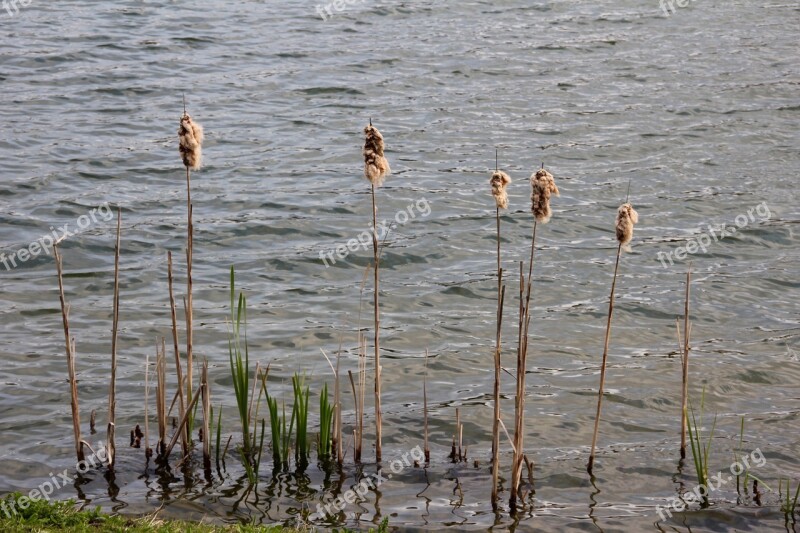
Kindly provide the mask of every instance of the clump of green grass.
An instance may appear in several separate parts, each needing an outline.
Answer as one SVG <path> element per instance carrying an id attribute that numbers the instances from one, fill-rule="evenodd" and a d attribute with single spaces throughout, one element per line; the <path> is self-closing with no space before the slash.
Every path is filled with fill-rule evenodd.
<path id="1" fill-rule="evenodd" d="M 271 435 L 271 439 L 273 454 L 274 469 L 288 469 L 289 459 L 289 452 L 294 421 L 293 416 L 287 429 L 285 403 L 282 404 L 282 412 L 278 412 L 278 402 L 276 397 L 267 394 L 267 403 L 270 417 Z"/>
<path id="2" fill-rule="evenodd" d="M 707 441 L 703 442 L 700 433 L 703 423 L 703 413 L 705 398 L 705 387 L 701 396 L 700 413 L 700 422 L 698 423 L 690 401 L 689 404 L 691 415 L 688 426 L 691 449 L 699 484 L 708 487 L 709 485 L 709 475 L 708 464 L 717 418 L 715 417 Z M 701 507 L 708 507 L 708 496 L 704 494 L 701 501 Z"/>
<path id="3" fill-rule="evenodd" d="M 779 479 L 779 492 L 781 499 L 781 510 L 784 514 L 787 521 L 792 520 L 797 510 L 798 499 L 800 496 L 800 483 L 799 481 L 793 499 L 791 495 L 791 479 L 786 479 L 786 485 L 785 500 L 783 496 L 782 479 Z"/>
<path id="4" fill-rule="evenodd" d="M 295 373 L 292 379 L 294 401 L 292 411 L 292 418 L 296 425 L 295 444 L 295 456 L 296 464 L 302 467 L 307 466 L 310 449 L 310 443 L 308 439 L 308 418 L 310 391 L 309 387 L 305 385 L 305 377 Z"/>
<path id="5" fill-rule="evenodd" d="M 330 404 L 327 384 L 324 384 L 320 396 L 320 426 L 318 448 L 318 458 L 321 460 L 327 460 L 331 457 L 332 443 L 332 433 L 334 410 L 334 406 Z"/>

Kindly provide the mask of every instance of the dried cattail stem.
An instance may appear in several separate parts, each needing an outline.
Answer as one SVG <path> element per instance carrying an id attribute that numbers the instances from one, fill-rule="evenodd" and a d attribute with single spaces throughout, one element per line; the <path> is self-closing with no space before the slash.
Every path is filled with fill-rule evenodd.
<path id="1" fill-rule="evenodd" d="M 682 402 L 681 425 L 681 440 L 680 453 L 682 459 L 686 457 L 686 437 L 688 422 L 688 377 L 689 365 L 690 337 L 691 325 L 689 320 L 690 302 L 691 265 L 687 271 L 685 294 L 684 325 L 684 340 L 682 348 Z"/>
<path id="2" fill-rule="evenodd" d="M 381 387 L 380 340 L 379 279 L 379 250 L 377 232 L 377 206 L 375 196 L 375 190 L 390 172 L 390 167 L 384 155 L 384 144 L 383 137 L 371 123 L 364 129 L 365 141 L 363 152 L 365 163 L 365 175 L 371 184 L 372 212 L 373 219 L 372 229 L 374 272 L 374 335 L 375 357 L 375 408 L 376 430 L 376 462 L 380 463 L 382 458 L 382 426 Z"/>
<path id="3" fill-rule="evenodd" d="M 208 380 L 208 361 L 204 360 L 201 372 L 201 389 L 202 399 L 203 421 L 203 458 L 204 470 L 208 479 L 210 477 L 211 467 L 210 445 L 211 439 L 210 425 L 211 411 L 210 386 Z"/>
<path id="4" fill-rule="evenodd" d="M 428 413 L 427 388 L 427 380 L 428 358 L 428 351 L 426 348 L 425 363 L 425 373 L 423 379 L 423 403 L 424 431 L 424 451 L 425 463 L 427 466 L 430 462 L 429 434 Z"/>
<path id="5" fill-rule="evenodd" d="M 117 350 L 117 343 L 119 320 L 119 276 L 120 254 L 121 232 L 121 209 L 118 209 L 117 218 L 117 232 L 115 250 L 115 260 L 114 283 L 112 336 L 111 343 L 111 375 L 109 387 L 109 409 L 107 431 L 107 441 L 108 469 L 113 472 L 115 463 L 115 422 L 116 394 Z"/>
<path id="6" fill-rule="evenodd" d="M 532 204 L 532 209 L 536 222 L 546 223 L 550 220 L 552 213 L 550 206 L 551 195 L 559 196 L 560 193 L 555 183 L 554 178 L 546 169 L 540 169 L 531 176 L 531 184 L 532 192 L 531 196 Z"/>
<path id="7" fill-rule="evenodd" d="M 384 140 L 382 134 L 371 123 L 364 128 L 365 142 L 363 150 L 363 154 L 365 161 L 365 166 L 364 170 L 365 176 L 374 186 L 380 186 L 384 180 L 391 172 L 389 164 L 384 154 Z"/>
<path id="8" fill-rule="evenodd" d="M 511 182 L 511 179 L 507 173 L 497 170 L 492 175 L 490 179 L 491 191 L 496 203 L 496 207 L 499 209 L 508 209 L 508 197 L 506 189 Z"/>
<path id="9" fill-rule="evenodd" d="M 53 247 L 55 261 L 57 270 L 59 293 L 62 315 L 62 320 L 65 339 L 68 373 L 70 385 L 71 407 L 76 456 L 78 461 L 83 461 L 85 457 L 84 454 L 81 433 L 77 383 L 75 365 L 75 340 L 70 336 L 69 321 L 69 317 L 70 305 L 66 302 L 63 281 L 62 258 L 56 242 Z"/>
<path id="10" fill-rule="evenodd" d="M 158 420 L 158 429 L 159 439 L 156 447 L 159 457 L 164 458 L 164 453 L 166 448 L 167 434 L 167 420 L 166 395 L 166 351 L 165 338 L 161 338 L 161 348 L 157 348 L 156 373 L 157 371 L 157 392 L 156 396 Z"/>
<path id="11" fill-rule="evenodd" d="M 638 215 L 630 203 L 626 202 L 619 207 L 615 225 L 618 244 L 610 296 L 603 355 L 601 365 L 600 382 L 598 392 L 598 398 L 590 456 L 587 468 L 588 473 L 592 474 L 603 398 L 605 381 L 608 352 L 610 342 L 611 326 L 614 304 L 615 289 L 620 258 L 623 247 L 631 242 L 634 224 L 638 223 Z"/>

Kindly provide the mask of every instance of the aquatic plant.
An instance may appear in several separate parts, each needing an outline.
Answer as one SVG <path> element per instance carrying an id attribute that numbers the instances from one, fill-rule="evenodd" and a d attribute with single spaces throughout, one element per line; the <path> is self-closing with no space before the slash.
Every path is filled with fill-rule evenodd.
<path id="1" fill-rule="evenodd" d="M 308 439 L 308 418 L 309 408 L 310 388 L 305 385 L 305 376 L 295 373 L 292 379 L 293 394 L 294 400 L 292 410 L 292 420 L 296 423 L 295 444 L 295 457 L 296 463 L 302 467 L 306 466 L 308 457 L 310 450 L 310 442 Z"/>
<path id="2" fill-rule="evenodd" d="M 692 456 L 699 485 L 709 487 L 709 478 L 708 461 L 712 446 L 717 417 L 715 416 L 707 441 L 703 442 L 700 432 L 703 426 L 703 415 L 705 400 L 705 387 L 703 389 L 700 406 L 700 422 L 697 421 L 694 410 L 689 400 L 689 406 L 691 417 L 688 427 Z M 703 494 L 700 506 L 704 508 L 708 506 L 708 498 L 707 494 Z"/>
<path id="3" fill-rule="evenodd" d="M 324 384 L 320 394 L 320 427 L 319 431 L 317 452 L 319 460 L 327 460 L 331 457 L 332 439 L 332 433 L 334 413 L 334 406 L 329 403 L 328 386 Z"/>
<path id="4" fill-rule="evenodd" d="M 53 248 L 54 257 L 57 271 L 59 294 L 62 316 L 62 322 L 65 339 L 68 376 L 70 387 L 71 410 L 76 457 L 78 461 L 83 461 L 85 457 L 83 448 L 84 443 L 81 437 L 80 418 L 77 383 L 75 365 L 75 339 L 70 335 L 69 318 L 70 306 L 66 300 L 63 282 L 63 268 L 62 257 L 59 251 L 58 243 L 54 243 Z"/>
<path id="5" fill-rule="evenodd" d="M 638 215 L 626 198 L 625 203 L 619 207 L 615 225 L 618 244 L 610 294 L 604 348 L 601 366 L 600 381 L 598 392 L 598 397 L 590 456 L 587 466 L 588 473 L 592 474 L 603 398 L 611 330 L 611 324 L 614 306 L 615 289 L 622 248 L 631 242 L 634 224 L 638 222 Z"/>
<path id="6" fill-rule="evenodd" d="M 236 304 L 235 279 L 235 270 L 231 265 L 230 274 L 230 304 L 231 314 L 229 328 L 229 361 L 237 407 L 242 434 L 242 443 L 241 454 L 243 464 L 248 472 L 248 476 L 252 478 L 253 459 L 250 426 L 250 389 L 249 385 L 250 377 L 249 353 L 246 335 L 247 320 L 246 315 L 246 298 L 244 293 L 240 293 Z"/>
<path id="7" fill-rule="evenodd" d="M 547 224 L 553 215 L 550 205 L 551 195 L 560 195 L 553 176 L 543 167 L 533 173 L 530 178 L 531 190 L 531 210 L 534 218 L 532 232 L 527 287 L 521 264 L 520 281 L 520 302 L 523 302 L 523 290 L 525 290 L 524 303 L 520 308 L 520 313 L 516 376 L 514 452 L 512 463 L 510 497 L 509 503 L 512 511 L 515 511 L 520 494 L 520 486 L 523 464 L 528 464 L 524 451 L 525 401 L 529 332 L 531 318 L 530 309 L 537 228 L 539 223 Z"/>
<path id="8" fill-rule="evenodd" d="M 495 200 L 496 208 L 497 273 L 498 283 L 496 331 L 494 357 L 494 375 L 493 398 L 494 405 L 493 420 L 492 451 L 492 486 L 491 501 L 493 509 L 497 511 L 497 506 L 499 482 L 499 449 L 501 417 L 500 408 L 501 339 L 503 307 L 505 289 L 502 282 L 501 239 L 500 209 L 508 209 L 508 197 L 506 189 L 511 182 L 510 177 L 504 172 L 498 170 L 496 156 L 496 169 L 490 179 L 491 193 Z"/>
<path id="9" fill-rule="evenodd" d="M 119 274 L 120 254 L 121 232 L 121 210 L 118 208 L 114 269 L 114 279 L 112 333 L 111 346 L 111 373 L 109 385 L 108 415 L 107 436 L 107 445 L 108 467 L 109 471 L 114 471 L 116 452 L 115 440 L 116 418 L 116 382 L 117 360 L 117 344 L 119 320 Z"/>
<path id="10" fill-rule="evenodd" d="M 382 421 L 381 398 L 381 374 L 379 336 L 380 326 L 379 295 L 379 250 L 377 232 L 377 207 L 375 195 L 376 188 L 382 184 L 386 176 L 390 174 L 391 170 L 388 162 L 384 155 L 384 142 L 382 134 L 373 126 L 371 119 L 369 125 L 364 129 L 365 141 L 363 152 L 365 163 L 364 171 L 365 177 L 371 182 L 373 255 L 374 267 L 374 336 L 375 358 L 375 400 L 376 446 L 376 462 L 380 463 L 382 456 Z"/>
<path id="11" fill-rule="evenodd" d="M 779 481 L 779 495 L 781 499 L 781 512 L 783 512 L 787 521 L 792 520 L 797 510 L 798 499 L 800 498 L 800 483 L 799 481 L 793 497 L 791 495 L 791 484 L 792 480 L 789 478 L 786 479 L 786 489 L 785 498 L 784 500 L 782 489 L 782 477 Z"/>
<path id="12" fill-rule="evenodd" d="M 202 144 L 204 137 L 203 128 L 187 114 L 184 98 L 184 109 L 178 130 L 179 142 L 179 152 L 186 170 L 187 208 L 187 245 L 186 249 L 187 263 L 187 296 L 184 302 L 186 323 L 187 391 L 187 402 L 191 403 L 192 399 L 193 377 L 193 281 L 192 274 L 193 252 L 193 225 L 192 218 L 193 208 L 191 198 L 191 170 L 199 170 L 202 160 Z M 193 423 L 191 418 L 188 423 L 187 433 L 191 436 Z"/>
<path id="13" fill-rule="evenodd" d="M 167 254 L 168 274 L 168 287 L 170 306 L 172 338 L 178 388 L 177 397 L 178 395 L 179 418 L 183 418 L 186 410 L 183 387 L 184 387 L 184 382 L 180 357 L 179 344 L 177 328 L 177 318 L 176 307 L 173 288 L 173 276 L 172 255 L 170 250 Z M 189 453 L 188 449 L 190 437 L 186 428 L 180 433 L 180 439 L 183 457 L 188 457 Z"/>
<path id="14" fill-rule="evenodd" d="M 679 322 L 676 321 L 678 332 L 678 340 L 681 345 L 682 365 L 682 400 L 681 423 L 681 435 L 680 454 L 682 459 L 686 457 L 686 435 L 688 423 L 688 383 L 689 361 L 691 326 L 689 319 L 690 291 L 691 279 L 691 264 L 687 271 L 684 313 L 684 331 L 683 342 L 681 343 L 681 334 Z"/>

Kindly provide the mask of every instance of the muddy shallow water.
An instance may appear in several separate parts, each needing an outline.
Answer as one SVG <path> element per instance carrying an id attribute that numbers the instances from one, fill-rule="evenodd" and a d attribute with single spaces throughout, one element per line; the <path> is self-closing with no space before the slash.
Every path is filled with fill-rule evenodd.
<path id="1" fill-rule="evenodd" d="M 195 223 L 195 354 L 209 360 L 214 404 L 223 404 L 225 434 L 237 427 L 227 348 L 228 269 L 235 264 L 238 287 L 248 295 L 250 358 L 271 365 L 270 386 L 289 395 L 294 371 L 307 371 L 314 391 L 331 375 L 320 349 L 334 354 L 344 333 L 344 368 L 356 369 L 356 329 L 370 326 L 370 288 L 361 295 L 361 280 L 372 251 L 361 249 L 326 267 L 324 256 L 365 230 L 371 213 L 367 183 L 361 176 L 361 130 L 370 116 L 383 133 L 394 172 L 378 195 L 381 218 L 403 221 L 390 231 L 382 263 L 384 456 L 388 462 L 422 443 L 422 379 L 427 348 L 433 462 L 428 469 L 406 467 L 330 523 L 367 526 L 385 517 L 400 528 L 636 531 L 655 530 L 761 531 L 785 528 L 776 492 L 738 497 L 733 480 L 711 494 L 712 507 L 661 519 L 655 510 L 697 483 L 691 460 L 678 462 L 680 367 L 674 321 L 682 312 L 684 275 L 690 259 L 694 269 L 691 393 L 697 403 L 705 387 L 707 420 L 718 415 L 710 469 L 726 473 L 745 417 L 744 451 L 760 450 L 766 462 L 753 471 L 775 490 L 781 477 L 800 478 L 800 361 L 797 223 L 798 115 L 797 5 L 698 0 L 666 17 L 657 2 L 357 2 L 324 21 L 311 2 L 33 2 L 12 16 L 0 11 L 0 121 L 0 252 L 18 259 L 15 269 L 0 265 L 0 458 L 0 492 L 32 489 L 74 463 L 63 338 L 53 258 L 43 254 L 22 262 L 16 251 L 58 228 L 89 224 L 63 244 L 66 289 L 77 343 L 80 400 L 85 424 L 93 408 L 104 428 L 107 402 L 115 221 L 105 206 L 122 208 L 123 246 L 118 398 L 119 469 L 112 484 L 97 472 L 55 493 L 128 514 L 162 510 L 163 516 L 224 521 L 288 522 L 314 510 L 322 495 L 348 490 L 361 470 L 348 456 L 343 473 L 319 467 L 272 476 L 266 467 L 257 490 L 247 492 L 233 456 L 209 484 L 197 469 L 167 477 L 144 465 L 141 451 L 125 447 L 125 433 L 143 420 L 144 362 L 158 337 L 170 335 L 165 252 L 175 255 L 178 297 L 184 294 L 185 190 L 175 134 L 185 90 L 191 114 L 206 127 L 205 166 L 192 179 Z M 487 184 L 496 149 L 511 178 L 511 209 L 503 216 L 504 266 L 511 276 L 528 253 L 530 222 L 527 176 L 543 162 L 559 182 L 553 220 L 539 231 L 527 399 L 526 447 L 536 464 L 529 509 L 515 521 L 489 505 L 495 294 L 494 208 Z M 615 244 L 612 220 L 629 184 L 641 221 L 621 265 L 595 480 L 586 473 Z M 513 368 L 517 296 L 510 296 L 505 319 L 503 365 Z M 458 406 L 470 460 L 454 465 L 447 460 Z M 684 260 L 664 257 L 724 224 L 729 232 Z M 368 417 L 364 473 L 374 473 L 372 419 Z M 504 412 L 511 427 L 514 384 L 503 374 Z M 352 429 L 353 411 L 347 394 L 346 430 Z"/>

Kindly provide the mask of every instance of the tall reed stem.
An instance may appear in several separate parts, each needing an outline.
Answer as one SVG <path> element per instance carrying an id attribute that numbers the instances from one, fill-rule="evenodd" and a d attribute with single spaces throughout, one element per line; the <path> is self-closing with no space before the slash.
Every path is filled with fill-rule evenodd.
<path id="1" fill-rule="evenodd" d="M 501 361 L 501 345 L 502 313 L 505 288 L 502 284 L 501 248 L 500 212 L 498 207 L 496 211 L 497 243 L 497 265 L 498 287 L 498 297 L 496 327 L 496 343 L 494 357 L 494 377 L 493 398 L 494 402 L 492 456 L 492 492 L 491 497 L 493 510 L 497 511 L 499 475 L 500 411 L 500 383 Z"/>
<path id="2" fill-rule="evenodd" d="M 685 294 L 684 335 L 682 366 L 682 403 L 681 426 L 681 442 L 680 453 L 682 459 L 686 457 L 686 442 L 688 419 L 688 385 L 689 353 L 690 349 L 689 342 L 690 329 L 689 320 L 690 294 L 691 272 L 691 265 L 687 273 Z"/>
<path id="3" fill-rule="evenodd" d="M 379 252 L 377 232 L 377 208 L 375 196 L 375 184 L 372 182 L 371 188 L 373 227 L 374 277 L 374 335 L 375 357 L 375 409 L 376 431 L 376 462 L 380 464 L 382 457 L 382 421 L 381 398 L 381 373 L 379 340 L 380 324 L 379 297 Z"/>
<path id="4" fill-rule="evenodd" d="M 178 385 L 179 411 L 179 418 L 182 419 L 185 413 L 185 404 L 183 388 L 184 383 L 179 350 L 179 344 L 177 328 L 177 321 L 176 306 L 173 288 L 173 278 L 172 255 L 169 250 L 167 255 L 168 263 L 168 281 L 170 308 L 171 312 L 172 330 L 173 345 Z M 184 457 L 188 457 L 188 446 L 189 438 L 185 429 L 180 436 L 182 452 Z"/>
<path id="5" fill-rule="evenodd" d="M 428 417 L 427 385 L 428 357 L 428 351 L 426 348 L 425 363 L 425 373 L 423 379 L 423 401 L 424 431 L 424 451 L 425 463 L 427 466 L 430 462 L 430 455 L 429 440 L 428 436 L 429 432 Z"/>
<path id="6" fill-rule="evenodd" d="M 201 389 L 202 399 L 203 421 L 203 460 L 204 470 L 207 480 L 211 476 L 211 423 L 211 407 L 210 388 L 208 380 L 208 361 L 204 360 L 201 371 Z"/>
<path id="7" fill-rule="evenodd" d="M 185 304 L 186 328 L 187 383 L 187 402 L 192 403 L 193 373 L 193 282 L 192 273 L 193 251 L 193 223 L 192 221 L 193 209 L 191 198 L 190 171 L 188 166 L 186 167 L 187 205 L 187 248 L 186 252 L 187 260 L 187 296 Z M 187 428 L 187 433 L 191 439 L 192 420 L 190 416 Z"/>
<path id="8" fill-rule="evenodd" d="M 61 306 L 63 327 L 65 338 L 68 373 L 70 385 L 71 407 L 76 456 L 78 461 L 83 461 L 85 457 L 84 454 L 81 436 L 80 419 L 77 384 L 75 365 L 75 340 L 70 336 L 69 321 L 69 317 L 70 305 L 66 302 L 63 281 L 62 258 L 56 242 L 53 247 L 58 279 L 60 302 Z"/>
<path id="9" fill-rule="evenodd" d="M 117 232 L 115 250 L 115 263 L 113 304 L 113 317 L 111 347 L 111 375 L 109 387 L 109 407 L 107 433 L 108 470 L 113 471 L 115 462 L 115 424 L 116 390 L 117 350 L 117 343 L 119 319 L 119 273 L 120 253 L 121 231 L 121 209 L 118 209 L 117 218 Z"/>
<path id="10" fill-rule="evenodd" d="M 157 384 L 157 395 L 156 393 L 158 432 L 159 436 L 156 449 L 157 454 L 162 458 L 166 449 L 167 441 L 167 418 L 166 395 L 166 349 L 165 338 L 162 336 L 160 350 L 157 344 L 156 374 Z"/>
<path id="11" fill-rule="evenodd" d="M 602 361 L 598 398 L 595 421 L 590 456 L 587 468 L 588 473 L 592 474 L 600 419 L 605 380 L 608 351 L 610 340 L 612 315 L 614 307 L 614 299 L 618 268 L 622 249 L 622 243 L 619 243 L 617 252 L 609 302 L 609 306 L 603 356 Z"/>

